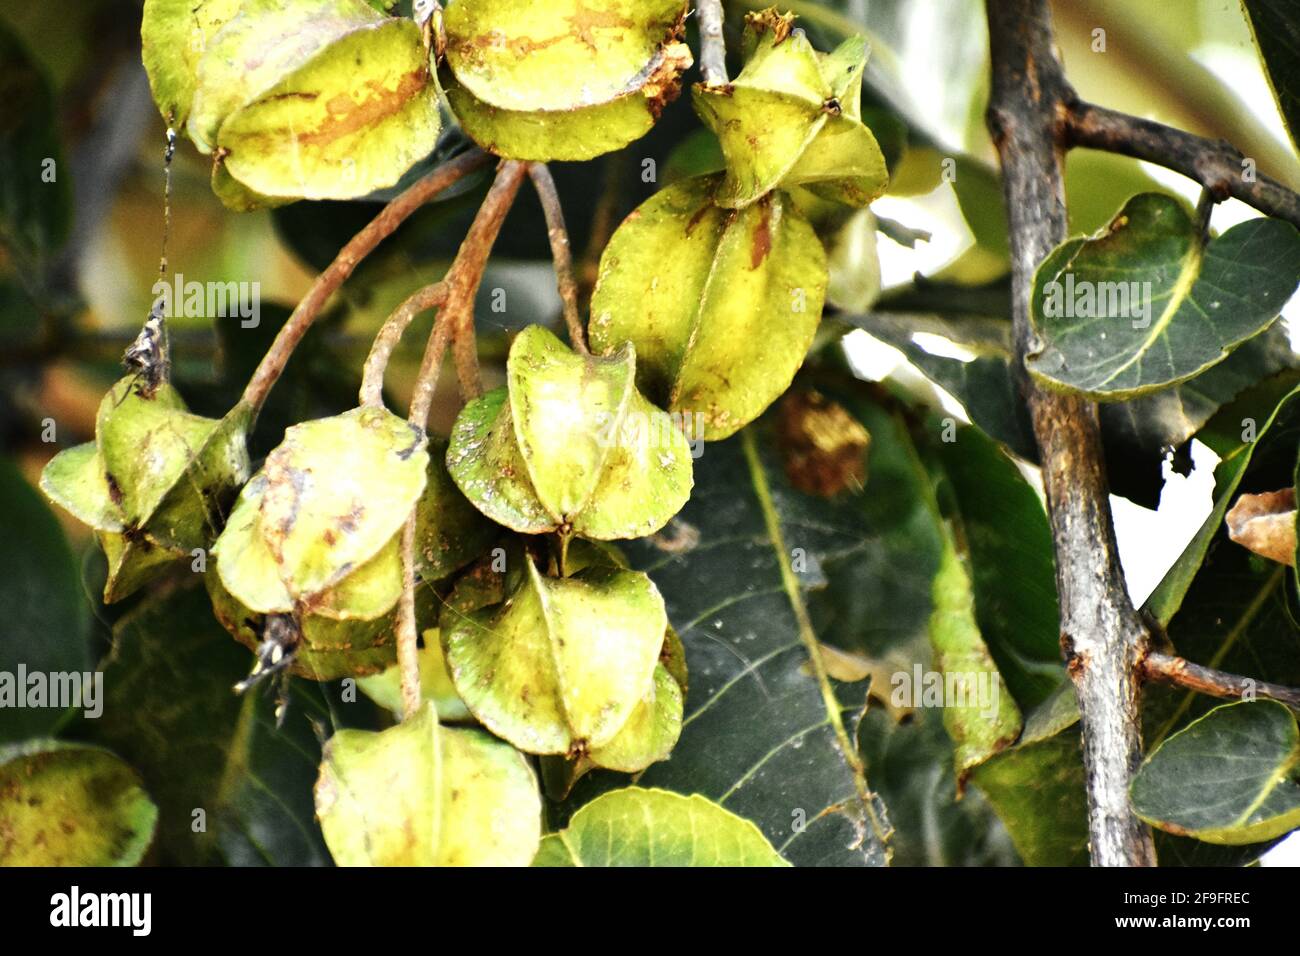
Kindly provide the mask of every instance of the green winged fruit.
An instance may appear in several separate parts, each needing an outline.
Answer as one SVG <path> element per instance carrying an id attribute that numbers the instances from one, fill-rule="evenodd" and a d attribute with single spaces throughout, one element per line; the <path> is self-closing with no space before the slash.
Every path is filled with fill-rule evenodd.
<path id="1" fill-rule="evenodd" d="M 763 412 L 790 384 L 814 338 L 823 307 L 828 274 L 825 250 L 812 228 L 785 192 L 771 192 L 742 210 L 729 210 L 716 202 L 722 179 L 718 175 L 688 179 L 667 187 L 641 205 L 617 229 L 603 253 L 591 305 L 589 336 L 593 350 L 606 355 L 630 342 L 636 351 L 638 384 L 650 399 L 686 421 L 701 422 L 705 440 L 724 439 Z"/>
<path id="2" fill-rule="evenodd" d="M 323 836 L 336 863 L 341 866 L 527 866 L 539 847 L 542 809 L 536 779 L 526 759 L 509 745 L 480 730 L 440 727 L 432 702 L 415 716 L 383 731 L 339 730 L 326 744 L 314 795 Z"/>
<path id="3" fill-rule="evenodd" d="M 695 84 L 692 101 L 703 122 L 718 136 L 726 164 L 726 175 L 715 199 L 722 206 L 742 209 L 774 189 L 804 186 L 822 198 L 861 208 L 882 195 L 889 182 L 886 163 L 876 139 L 861 119 L 861 81 L 867 57 L 866 41 L 860 37 L 849 38 L 830 54 L 816 52 L 802 31 L 793 28 L 793 16 L 769 10 L 747 15 L 746 31 L 747 63 L 733 82 L 722 86 Z"/>
<path id="4" fill-rule="evenodd" d="M 445 64 L 438 78 L 463 130 L 486 149 L 504 157 L 529 161 L 584 160 L 624 147 L 649 131 L 665 105 L 679 94 L 681 73 L 693 63 L 689 49 L 682 41 L 687 4 L 678 0 L 554 0 L 545 4 L 531 0 L 455 0 L 446 6 L 444 17 L 446 36 Z"/>
<path id="5" fill-rule="evenodd" d="M 447 455 L 448 471 L 466 497 L 488 518 L 520 533 L 537 534 L 556 531 L 601 540 L 639 537 L 657 531 L 684 505 L 692 486 L 691 448 L 673 418 L 648 402 L 635 386 L 636 354 L 629 344 L 603 357 L 575 353 L 544 327 L 530 326 L 513 341 L 507 363 L 507 385 L 468 403 L 456 421 Z"/>
<path id="6" fill-rule="evenodd" d="M 191 414 L 176 389 L 164 382 L 151 393 L 139 387 L 135 375 L 119 380 L 103 398 L 96 417 L 96 440 L 61 452 L 48 463 L 41 477 L 41 487 L 51 499 L 94 530 L 109 560 L 104 599 L 110 604 L 132 594 L 164 566 L 182 559 L 192 560 L 196 549 L 207 549 L 220 530 L 233 497 L 250 472 L 245 439 L 250 418 L 249 409 L 240 405 L 220 421 Z"/>

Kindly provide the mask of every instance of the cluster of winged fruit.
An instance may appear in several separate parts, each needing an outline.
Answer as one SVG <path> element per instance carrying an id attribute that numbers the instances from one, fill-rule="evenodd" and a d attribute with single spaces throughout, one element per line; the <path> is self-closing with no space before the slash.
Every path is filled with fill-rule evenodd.
<path id="1" fill-rule="evenodd" d="M 338 862 L 529 862 L 537 848 L 539 796 L 527 754 L 541 755 L 568 784 L 592 766 L 634 773 L 669 755 L 682 728 L 686 659 L 655 584 L 608 543 L 655 533 L 684 506 L 692 489 L 692 449 L 677 423 L 700 420 L 705 440 L 723 440 L 762 413 L 789 385 L 817 331 L 826 285 L 826 253 L 807 219 L 829 202 L 863 208 L 886 186 L 884 160 L 860 117 L 859 88 L 866 50 L 858 40 L 823 55 L 784 17 L 771 11 L 749 17 L 746 66 L 731 84 L 695 88 L 696 111 L 719 138 L 726 169 L 666 187 L 626 219 L 605 250 L 591 304 L 590 343 L 571 348 L 541 325 L 524 329 L 509 348 L 505 385 L 466 404 L 446 444 L 376 404 L 293 426 L 252 476 L 245 442 L 257 409 L 239 405 L 219 422 L 190 414 L 170 384 L 151 391 L 124 377 L 103 401 L 94 442 L 57 455 L 42 478 L 47 494 L 97 530 L 110 561 L 106 600 L 121 600 L 163 566 L 207 548 L 206 583 L 217 618 L 242 642 L 256 649 L 275 625 L 292 635 L 283 665 L 314 681 L 356 676 L 377 699 L 391 700 L 398 612 L 404 589 L 403 529 L 413 511 L 417 615 L 430 703 L 382 734 L 342 730 L 330 741 L 316 796 L 325 835 Z M 390 184 L 435 146 L 441 91 L 464 132 L 491 153 L 518 160 L 581 159 L 622 147 L 649 129 L 691 58 L 681 38 L 687 5 L 675 0 L 597 3 L 609 15 L 590 24 L 600 43 L 557 28 L 545 5 L 496 0 L 453 0 L 432 26 L 387 16 L 358 0 L 147 0 L 145 60 L 161 111 L 212 158 L 215 191 L 238 208 L 303 198 L 358 196 Z M 427 795 L 412 786 L 449 794 L 439 823 L 418 814 Z M 480 727 L 443 726 L 470 718 Z"/>

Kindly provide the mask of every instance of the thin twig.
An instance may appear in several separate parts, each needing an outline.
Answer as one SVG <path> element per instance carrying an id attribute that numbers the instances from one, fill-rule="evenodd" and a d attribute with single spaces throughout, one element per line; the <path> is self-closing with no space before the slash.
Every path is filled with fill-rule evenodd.
<path id="1" fill-rule="evenodd" d="M 696 15 L 699 29 L 701 50 L 700 59 L 700 68 L 705 84 L 711 87 L 726 86 L 729 81 L 726 68 L 726 54 L 723 27 L 724 16 L 721 0 L 697 0 Z"/>
<path id="2" fill-rule="evenodd" d="M 418 310 L 437 304 L 440 308 L 428 341 L 409 407 L 408 422 L 424 431 L 449 340 L 455 343 L 462 395 L 467 398 L 477 397 L 482 390 L 478 375 L 477 350 L 473 326 L 475 297 L 492 247 L 526 173 L 528 164 L 509 160 L 501 164 L 494 181 L 443 281 L 421 290 L 407 300 L 387 322 L 379 337 L 392 340 L 392 345 L 376 343 L 376 350 L 390 352 L 401 331 Z M 416 509 L 412 509 L 404 526 L 400 545 L 403 571 L 403 587 L 396 624 L 398 658 L 404 713 L 408 718 L 417 712 L 421 701 L 418 656 L 418 626 L 415 613 L 414 593 L 417 580 L 415 553 Z M 366 364 L 370 380 L 368 395 L 382 387 L 382 369 L 372 372 L 369 360 Z M 377 367 L 382 358 L 372 352 Z M 403 315 L 410 304 L 410 316 Z"/>
<path id="3" fill-rule="evenodd" d="M 529 173 L 545 215 L 559 293 L 562 301 L 564 316 L 572 346 L 582 354 L 590 354 L 579 312 L 577 286 L 574 275 L 570 241 L 566 228 L 561 204 L 553 178 L 545 163 L 534 163 L 529 165 Z"/>
<path id="4" fill-rule="evenodd" d="M 360 395 L 362 405 L 381 406 L 385 373 L 393 352 L 405 331 L 416 315 L 428 309 L 440 306 L 446 301 L 447 290 L 445 283 L 440 281 L 419 289 L 400 304 L 386 320 L 374 340 L 364 365 Z"/>
<path id="5" fill-rule="evenodd" d="M 245 388 L 242 402 L 258 411 L 286 365 L 291 355 L 331 296 L 364 258 L 414 212 L 435 195 L 489 162 L 491 156 L 475 148 L 435 169 L 395 198 L 366 226 L 343 247 L 328 267 L 319 275 L 279 332 Z"/>
<path id="6" fill-rule="evenodd" d="M 1285 686 L 1232 674 L 1190 662 L 1180 657 L 1152 651 L 1143 660 L 1143 674 L 1148 679 L 1182 687 L 1210 696 L 1227 699 L 1249 699 L 1259 697 L 1274 700 L 1300 710 L 1300 689 Z"/>
<path id="7" fill-rule="evenodd" d="M 1137 668 L 1149 638 L 1129 599 L 1117 553 L 1096 406 L 1078 397 L 1042 391 L 1023 375 L 1023 359 L 1032 336 L 1029 308 L 1034 269 L 1065 238 L 1067 229 L 1062 167 L 1061 112 L 1071 93 L 1053 48 L 1051 15 L 1047 0 L 1000 0 L 987 4 L 993 80 L 987 121 L 1001 159 L 1012 256 L 1012 314 L 1018 367 L 1040 454 L 1054 547 L 1061 614 L 1061 639 L 1082 717 L 1090 851 L 1093 865 L 1121 866 L 1155 865 L 1151 833 L 1132 812 L 1127 789 L 1141 759 Z"/>
<path id="8" fill-rule="evenodd" d="M 485 265 L 500 229 L 527 172 L 528 164 L 517 161 L 505 161 L 500 165 L 494 182 L 476 216 L 445 279 L 449 293 L 440 317 L 440 323 L 444 317 L 450 326 L 454 353 L 462 394 L 466 399 L 478 397 L 482 392 L 473 322 L 475 297 L 482 279 Z"/>
<path id="9" fill-rule="evenodd" d="M 1277 181 L 1259 172 L 1237 148 L 1222 140 L 1213 140 L 1155 122 L 1072 98 L 1063 104 L 1066 145 L 1096 149 L 1141 159 L 1181 173 L 1199 183 L 1219 200 L 1233 197 L 1268 215 L 1288 221 L 1300 228 L 1300 196 Z"/>

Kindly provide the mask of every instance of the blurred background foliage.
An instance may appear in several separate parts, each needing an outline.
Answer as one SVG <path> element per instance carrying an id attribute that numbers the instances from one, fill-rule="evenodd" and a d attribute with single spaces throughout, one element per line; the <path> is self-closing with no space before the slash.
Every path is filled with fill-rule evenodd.
<path id="1" fill-rule="evenodd" d="M 0 603 L 16 638 L 0 658 L 41 660 L 46 669 L 79 668 L 108 649 L 110 629 L 124 610 L 101 605 L 102 560 L 85 527 L 45 507 L 29 487 L 54 451 L 93 438 L 95 410 L 149 308 L 163 242 L 164 124 L 153 104 L 139 57 L 140 0 L 80 0 L 72 4 L 8 2 L 0 10 L 0 490 L 2 521 Z M 979 425 L 1014 452 L 1033 457 L 1014 404 L 975 407 L 961 389 L 970 378 L 1004 382 L 1008 310 L 1006 229 L 993 149 L 984 125 L 988 72 L 985 15 L 982 0 L 789 0 L 819 50 L 860 31 L 871 41 L 863 112 L 890 162 L 892 188 L 870 211 L 817 223 L 833 259 L 831 302 L 827 332 L 850 331 L 848 352 L 857 374 Z M 1300 189 L 1300 170 L 1236 0 L 1056 0 L 1058 37 L 1068 76 L 1085 98 L 1234 143 L 1272 176 Z M 306 203 L 243 214 L 228 213 L 211 191 L 206 160 L 182 138 L 173 164 L 168 269 L 189 281 L 259 283 L 261 322 L 243 329 L 237 318 L 181 316 L 172 321 L 176 382 L 195 412 L 218 417 L 228 409 L 272 337 L 315 275 L 395 190 L 357 201 Z M 378 324 L 405 295 L 445 270 L 487 185 L 480 174 L 417 213 L 356 272 L 294 358 L 260 421 L 252 453 L 264 454 L 292 422 L 353 406 L 361 363 Z M 587 164 L 553 164 L 584 289 L 589 293 L 602 245 L 623 217 L 664 183 L 718 166 L 718 149 L 683 95 L 644 140 Z M 1017 859 L 1003 832 L 988 827 L 981 794 L 934 809 L 896 780 L 924 796 L 952 786 L 951 769 L 934 762 L 913 766 L 940 728 L 932 721 L 909 736 L 887 721 L 864 746 L 873 764 L 898 769 L 879 782 L 900 826 L 897 862 L 1004 862 Z M 526 189 L 500 235 L 476 311 L 489 387 L 499 382 L 508 333 L 532 322 L 560 323 L 542 211 Z M 1194 197 L 1195 185 L 1130 159 L 1076 150 L 1068 158 L 1067 187 L 1072 231 L 1095 231 L 1135 192 L 1161 188 Z M 1146 455 L 1115 455 L 1122 524 L 1144 529 L 1171 469 L 1165 439 L 1187 440 L 1154 409 L 1152 431 L 1132 424 Z M 405 406 L 431 319 L 426 314 L 408 331 L 389 372 L 391 398 Z M 1184 530 L 1127 568 L 1138 600 L 1157 582 L 1200 520 L 1183 518 Z M 1251 381 L 1295 364 L 1285 329 L 1251 351 Z M 444 376 L 432 428 L 445 433 L 459 407 L 452 376 Z M 1234 201 L 1217 208 L 1214 224 L 1221 229 L 1253 213 Z M 768 1 L 728 2 L 729 28 Z M 302 710 L 313 716 L 332 712 L 328 696 L 313 690 Z M 980 783 L 994 802 L 1004 798 L 994 766 Z M 234 837 L 226 858 L 239 859 L 257 841 Z M 321 852 L 313 837 L 291 853 L 308 862 Z M 140 751 L 111 727 L 96 733 L 110 743 Z M 956 359 L 961 375 L 944 378 L 942 361 Z M 1077 840 L 1052 857 L 1057 862 L 1077 852 Z M 891 316 L 909 323 L 904 333 L 891 334 Z M 55 572 L 18 574 L 37 561 Z M 437 161 L 436 155 L 410 172 L 408 181 Z M 241 669 L 229 659 L 221 685 Z M 863 734 L 886 717 L 873 710 Z M 1124 442 L 1118 425 L 1107 442 Z"/>

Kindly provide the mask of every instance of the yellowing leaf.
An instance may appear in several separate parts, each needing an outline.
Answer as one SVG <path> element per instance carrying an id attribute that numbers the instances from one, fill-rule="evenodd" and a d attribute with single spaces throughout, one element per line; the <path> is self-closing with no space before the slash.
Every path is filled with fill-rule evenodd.
<path id="1" fill-rule="evenodd" d="M 133 866 L 139 863 L 153 838 L 158 812 L 134 770 L 109 752 L 96 747 L 45 740 L 0 749 L 0 866 Z"/>
<path id="2" fill-rule="evenodd" d="M 195 91 L 199 61 L 208 45 L 224 24 L 238 12 L 242 0 L 145 0 L 141 26 L 142 56 L 156 103 L 165 119 L 179 128 L 186 123 Z"/>

